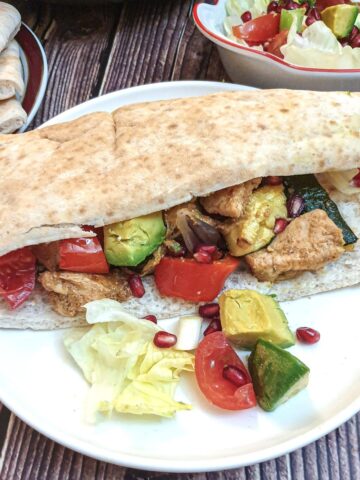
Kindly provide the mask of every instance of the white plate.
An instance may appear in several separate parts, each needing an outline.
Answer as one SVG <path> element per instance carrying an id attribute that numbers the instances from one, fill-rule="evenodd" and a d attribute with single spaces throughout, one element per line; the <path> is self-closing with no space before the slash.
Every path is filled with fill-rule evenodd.
<path id="1" fill-rule="evenodd" d="M 259 408 L 241 412 L 227 412 L 213 407 L 204 400 L 198 391 L 192 374 L 183 378 L 176 397 L 193 404 L 193 410 L 178 413 L 175 419 L 158 419 L 119 415 L 96 425 L 85 425 L 82 415 L 84 399 L 88 386 L 62 346 L 63 332 L 0 331 L 0 389 L 2 401 L 28 424 L 49 437 L 79 452 L 110 462 L 142 469 L 172 472 L 206 471 L 227 469 L 263 461 L 280 455 L 309 443 L 337 427 L 360 409 L 360 366 L 358 348 L 360 328 L 358 309 L 359 288 L 354 287 L 282 304 L 293 330 L 303 325 L 317 328 L 322 333 L 321 341 L 313 346 L 297 345 L 290 350 L 302 359 L 311 369 L 310 383 L 307 389 L 272 413 L 265 413 Z M 58 116 L 49 123 L 73 119 L 80 115 L 98 110 L 111 110 L 125 104 L 165 98 L 181 97 L 247 87 L 218 83 L 196 82 L 174 82 L 138 87 L 113 93 L 90 101 Z M 172 322 L 164 322 L 164 328 L 171 328 Z"/>

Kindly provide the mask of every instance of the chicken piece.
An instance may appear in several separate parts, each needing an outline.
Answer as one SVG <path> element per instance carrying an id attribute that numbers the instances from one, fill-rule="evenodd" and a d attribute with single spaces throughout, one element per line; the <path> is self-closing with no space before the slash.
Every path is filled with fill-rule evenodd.
<path id="1" fill-rule="evenodd" d="M 316 209 L 301 216 L 292 221 L 283 232 L 277 235 L 275 239 L 266 249 L 247 255 L 245 259 L 253 274 L 261 281 L 273 281 L 291 278 L 305 271 L 314 271 L 319 269 L 329 262 L 336 260 L 344 251 L 344 242 L 342 232 L 334 223 L 323 210 Z"/>
<path id="2" fill-rule="evenodd" d="M 83 305 L 91 301 L 107 298 L 119 301 L 124 301 L 131 296 L 131 292 L 126 277 L 117 271 L 114 271 L 106 275 L 68 272 L 51 272 L 47 271 L 40 274 L 38 278 L 44 289 L 50 292 L 49 298 L 53 308 L 56 312 L 64 316 L 75 316 L 83 312 Z"/>
<path id="3" fill-rule="evenodd" d="M 254 189 L 258 187 L 261 182 L 261 178 L 257 178 L 238 185 L 223 189 L 200 199 L 202 205 L 209 214 L 217 214 L 228 217 L 237 218 L 243 215 L 247 204 Z"/>

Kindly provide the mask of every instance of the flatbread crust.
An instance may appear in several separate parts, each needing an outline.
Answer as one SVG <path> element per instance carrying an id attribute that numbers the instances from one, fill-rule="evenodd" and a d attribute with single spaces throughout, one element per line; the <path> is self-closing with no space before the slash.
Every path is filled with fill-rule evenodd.
<path id="1" fill-rule="evenodd" d="M 310 173 L 351 168 L 358 166 L 360 155 L 360 93 L 291 91 L 287 90 L 262 90 L 241 92 L 228 92 L 201 97 L 155 102 L 122 107 L 113 113 L 94 113 L 61 125 L 56 125 L 20 135 L 0 137 L 0 255 L 22 246 L 69 237 L 80 224 L 101 226 L 167 208 L 209 193 L 259 176 Z"/>
<path id="2" fill-rule="evenodd" d="M 15 97 L 9 99 L 0 101 L 0 133 L 3 134 L 13 133 L 24 125 L 27 119 L 27 115 L 20 103 Z"/>
<path id="3" fill-rule="evenodd" d="M 4 50 L 7 45 L 15 36 L 19 30 L 21 25 L 21 18 L 20 14 L 17 9 L 8 3 L 0 2 L 0 52 Z"/>
<path id="4" fill-rule="evenodd" d="M 17 95 L 21 98 L 24 95 L 25 87 L 22 74 L 22 68 L 20 58 L 19 46 L 15 40 L 12 40 L 9 44 L 0 54 L 0 100 L 8 99 Z"/>

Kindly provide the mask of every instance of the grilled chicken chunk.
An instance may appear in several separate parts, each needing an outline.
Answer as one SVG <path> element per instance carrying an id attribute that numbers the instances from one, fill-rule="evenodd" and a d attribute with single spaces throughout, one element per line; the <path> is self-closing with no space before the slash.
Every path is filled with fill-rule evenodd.
<path id="1" fill-rule="evenodd" d="M 244 214 L 245 208 L 254 189 L 258 187 L 261 182 L 261 178 L 257 178 L 236 186 L 223 189 L 200 199 L 202 205 L 209 214 L 218 214 L 224 216 L 235 218 L 241 217 Z"/>
<path id="2" fill-rule="evenodd" d="M 318 209 L 307 213 L 293 220 L 283 232 L 277 235 L 275 239 L 267 248 L 248 255 L 245 258 L 253 274 L 261 281 L 273 281 L 291 278 L 305 271 L 314 271 L 319 269 L 329 262 L 337 259 L 344 251 L 344 244 L 342 232 L 334 223 L 323 210 Z"/>
<path id="3" fill-rule="evenodd" d="M 106 275 L 66 272 L 51 272 L 47 271 L 39 275 L 39 280 L 43 287 L 50 293 L 49 297 L 54 310 L 64 316 L 75 316 L 83 312 L 83 305 L 90 301 L 107 298 L 119 301 L 124 301 L 131 296 L 131 292 L 126 277 L 115 271 Z"/>

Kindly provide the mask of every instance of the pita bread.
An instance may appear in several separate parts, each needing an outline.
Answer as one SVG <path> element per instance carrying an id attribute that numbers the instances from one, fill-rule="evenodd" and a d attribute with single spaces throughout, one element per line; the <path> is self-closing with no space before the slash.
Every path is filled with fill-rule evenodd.
<path id="1" fill-rule="evenodd" d="M 8 99 L 17 95 L 21 98 L 24 95 L 25 87 L 22 74 L 22 68 L 19 53 L 19 47 L 16 41 L 11 41 L 7 47 L 0 53 L 0 100 Z"/>
<path id="2" fill-rule="evenodd" d="M 14 132 L 20 128 L 24 125 L 27 119 L 27 115 L 20 103 L 14 96 L 13 98 L 5 100 L 0 101 L 0 134 L 6 134 Z"/>
<path id="3" fill-rule="evenodd" d="M 0 255 L 19 247 L 73 236 L 81 224 L 100 226 L 168 208 L 191 199 L 259 176 L 300 174 L 352 168 L 358 165 L 360 156 L 360 93 L 339 93 L 278 90 L 253 91 L 221 93 L 203 97 L 163 101 L 122 107 L 113 113 L 95 113 L 61 125 L 56 125 L 16 136 L 0 136 Z"/>
<path id="4" fill-rule="evenodd" d="M 0 2 L 0 52 L 4 50 L 4 49 L 8 44 L 15 36 L 19 30 L 21 25 L 21 18 L 20 14 L 17 9 L 8 3 Z"/>
<path id="5" fill-rule="evenodd" d="M 69 237 L 91 235 L 81 231 L 80 224 L 103 225 L 168 208 L 191 199 L 259 176 L 301 174 L 358 167 L 360 156 L 360 94 L 268 90 L 217 94 L 205 97 L 166 101 L 124 107 L 112 113 L 95 113 L 67 123 L 13 136 L 0 136 L 0 164 L 3 174 L 0 179 L 0 254 L 28 245 Z M 260 283 L 254 277 L 243 272 L 233 273 L 224 288 L 254 288 L 265 293 L 276 293 L 279 300 L 288 300 L 311 294 L 360 283 L 360 245 L 354 251 L 343 254 L 339 260 L 314 273 L 308 272 L 294 279 L 276 284 Z M 52 311 L 45 292 L 38 288 L 27 303 L 12 313 L 2 303 L 0 307 L 0 327 L 43 329 L 83 325 L 84 318 L 64 318 Z M 132 299 L 123 303 L 124 308 L 140 316 L 152 313 L 161 318 L 194 312 L 197 307 L 192 303 L 160 296 L 151 277 L 145 277 L 146 294 L 140 299 Z M 360 235 L 360 199 L 356 196 L 335 198 L 342 213 L 356 234 Z"/>

